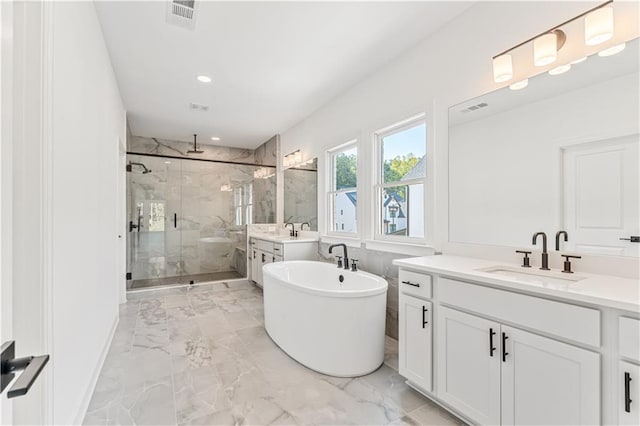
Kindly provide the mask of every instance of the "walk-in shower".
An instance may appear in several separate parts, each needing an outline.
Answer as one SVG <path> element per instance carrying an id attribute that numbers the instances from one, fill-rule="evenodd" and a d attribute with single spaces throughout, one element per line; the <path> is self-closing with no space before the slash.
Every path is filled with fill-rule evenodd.
<path id="1" fill-rule="evenodd" d="M 131 278 L 128 282 L 128 290 L 160 285 L 185 284 L 246 277 L 246 225 L 253 223 L 273 223 L 275 218 L 275 176 L 263 180 L 256 171 L 265 166 L 198 159 L 175 158 L 149 155 L 128 154 L 127 192 L 128 228 L 128 270 Z"/>

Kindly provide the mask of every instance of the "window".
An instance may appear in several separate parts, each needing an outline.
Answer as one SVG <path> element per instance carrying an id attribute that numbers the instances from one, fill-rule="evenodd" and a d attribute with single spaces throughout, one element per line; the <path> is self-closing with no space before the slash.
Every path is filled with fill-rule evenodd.
<path id="1" fill-rule="evenodd" d="M 423 241 L 425 237 L 425 189 L 426 167 L 426 125 L 423 117 L 391 127 L 376 134 L 378 155 L 377 167 L 376 196 L 376 238 L 383 239 L 407 241 L 414 239 Z"/>
<path id="2" fill-rule="evenodd" d="M 329 174 L 331 181 L 329 185 L 328 198 L 328 204 L 329 212 L 328 221 L 331 225 L 330 233 L 351 234 L 357 234 L 357 149 L 356 142 L 353 141 L 349 143 L 328 151 L 328 164 L 330 168 Z"/>
<path id="3" fill-rule="evenodd" d="M 248 183 L 241 186 L 236 186 L 233 190 L 234 194 L 233 194 L 235 214 L 235 225 L 240 226 L 246 224 L 253 224 L 253 187 L 252 183 Z"/>

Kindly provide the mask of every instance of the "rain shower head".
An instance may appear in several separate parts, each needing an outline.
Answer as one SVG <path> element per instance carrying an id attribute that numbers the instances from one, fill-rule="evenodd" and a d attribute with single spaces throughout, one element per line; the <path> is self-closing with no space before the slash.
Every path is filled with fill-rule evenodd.
<path id="1" fill-rule="evenodd" d="M 196 141 L 197 139 L 197 134 L 194 134 L 194 145 L 193 150 L 189 150 L 188 149 L 187 154 L 193 153 L 191 154 L 201 154 L 205 152 L 197 149 Z"/>

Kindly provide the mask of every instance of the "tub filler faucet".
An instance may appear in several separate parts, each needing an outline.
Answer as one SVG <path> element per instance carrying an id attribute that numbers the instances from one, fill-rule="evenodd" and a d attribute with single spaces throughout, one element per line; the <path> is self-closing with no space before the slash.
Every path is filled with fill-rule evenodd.
<path id="1" fill-rule="evenodd" d="M 349 269 L 349 260 L 347 250 L 347 248 L 345 244 L 334 244 L 330 246 L 328 251 L 330 255 L 331 254 L 334 248 L 337 247 L 342 247 L 343 249 L 343 257 L 337 256 L 338 258 L 338 267 L 340 268 L 342 267 L 347 270 Z M 344 257 L 344 265 L 343 267 L 343 262 L 342 260 Z"/>

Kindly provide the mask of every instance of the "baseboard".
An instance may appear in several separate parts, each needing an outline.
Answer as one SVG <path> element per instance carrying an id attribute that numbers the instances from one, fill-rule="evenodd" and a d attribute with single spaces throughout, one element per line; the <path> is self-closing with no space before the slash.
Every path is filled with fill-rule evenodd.
<path id="1" fill-rule="evenodd" d="M 119 315 L 116 313 L 115 321 L 114 322 L 100 354 L 99 361 L 92 375 L 91 380 L 84 394 L 84 397 L 77 414 L 74 418 L 73 425 L 81 425 L 85 417 L 101 371 L 104 365 L 105 360 L 112 343 L 119 320 Z"/>
<path id="2" fill-rule="evenodd" d="M 433 395 L 425 391 L 418 386 L 407 380 L 405 384 L 422 395 L 427 398 L 432 402 L 451 414 L 469 425 L 473 425 L 475 423 L 454 409 L 436 399 Z"/>

